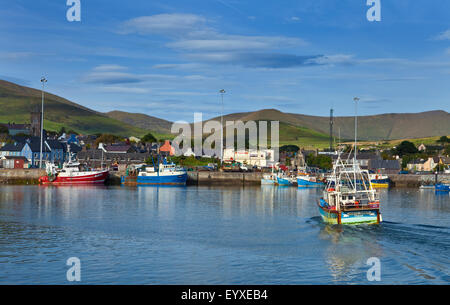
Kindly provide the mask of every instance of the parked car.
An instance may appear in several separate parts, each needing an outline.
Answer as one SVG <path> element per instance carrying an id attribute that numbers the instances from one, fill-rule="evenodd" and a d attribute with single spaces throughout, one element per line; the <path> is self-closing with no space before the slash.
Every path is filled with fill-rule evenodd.
<path id="1" fill-rule="evenodd" d="M 246 172 L 250 171 L 248 167 L 245 165 L 240 165 L 240 169 L 245 172 Z"/>

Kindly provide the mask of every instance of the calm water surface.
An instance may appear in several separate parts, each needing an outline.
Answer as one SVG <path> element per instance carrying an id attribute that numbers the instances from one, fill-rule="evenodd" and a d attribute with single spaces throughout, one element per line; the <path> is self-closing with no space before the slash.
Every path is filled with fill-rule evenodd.
<path id="1" fill-rule="evenodd" d="M 369 267 L 366 263 L 369 257 L 378 257 L 381 262 L 381 284 L 450 284 L 450 194 L 435 194 L 434 190 L 395 189 L 381 191 L 383 220 L 383 225 L 346 227 L 325 225 L 320 220 L 315 202 L 321 191 L 267 186 L 249 188 L 195 187 L 68 187 L 0 186 L 0 284 L 66 284 L 66 259 L 77 256 L 81 261 L 81 279 L 83 284 L 335 284 L 369 284 L 366 274 Z"/>

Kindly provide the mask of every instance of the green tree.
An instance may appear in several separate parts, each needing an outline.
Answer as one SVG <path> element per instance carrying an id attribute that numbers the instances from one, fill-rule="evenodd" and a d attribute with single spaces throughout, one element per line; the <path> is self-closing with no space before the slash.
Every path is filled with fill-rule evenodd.
<path id="1" fill-rule="evenodd" d="M 157 140 L 151 133 L 147 133 L 141 140 L 142 143 L 150 143 L 157 142 Z"/>
<path id="2" fill-rule="evenodd" d="M 403 141 L 398 145 L 396 149 L 396 152 L 399 156 L 403 156 L 409 154 L 414 154 L 418 153 L 418 150 L 415 145 L 411 142 L 407 141 Z"/>
<path id="3" fill-rule="evenodd" d="M 450 143 L 450 138 L 449 138 L 446 136 L 442 136 L 437 142 L 445 144 L 443 143 Z"/>
<path id="4" fill-rule="evenodd" d="M 329 156 L 325 155 L 321 155 L 315 156 L 311 154 L 306 157 L 306 163 L 311 167 L 319 167 L 317 168 L 328 170 L 332 168 L 332 158 Z"/>
<path id="5" fill-rule="evenodd" d="M 72 129 L 70 130 L 68 130 L 67 134 L 70 134 L 79 135 L 79 133 Z"/>
<path id="6" fill-rule="evenodd" d="M 283 145 L 285 146 L 280 147 L 279 151 L 282 152 L 293 152 L 295 153 L 299 151 L 301 149 L 296 145 Z"/>
<path id="7" fill-rule="evenodd" d="M 444 154 L 449 155 L 450 155 L 450 145 L 446 145 L 444 152 Z"/>
<path id="8" fill-rule="evenodd" d="M 9 134 L 9 131 L 7 127 L 3 125 L 0 125 L 0 134 Z"/>
<path id="9" fill-rule="evenodd" d="M 101 143 L 106 144 L 110 144 L 123 140 L 123 139 L 115 135 L 109 134 L 103 134 L 98 137 L 97 138 L 95 142 L 96 146 L 100 145 L 98 144 Z"/>

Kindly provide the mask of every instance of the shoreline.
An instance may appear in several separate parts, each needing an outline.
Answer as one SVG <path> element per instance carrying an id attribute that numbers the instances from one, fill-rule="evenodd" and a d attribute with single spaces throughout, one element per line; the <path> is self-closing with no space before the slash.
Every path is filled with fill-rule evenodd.
<path id="1" fill-rule="evenodd" d="M 252 185 L 254 186 L 261 185 L 262 172 L 225 172 L 193 171 L 188 173 L 188 178 L 187 185 L 210 185 L 233 186 L 247 186 Z M 39 185 L 38 177 L 45 175 L 45 170 L 41 169 L 0 169 L 0 185 Z M 450 181 L 450 174 L 439 174 L 436 178 L 436 174 L 424 174 L 418 175 L 414 174 L 394 175 L 388 175 L 391 180 L 391 187 L 418 187 L 422 185 L 433 185 L 436 182 Z M 108 185 L 121 185 L 120 178 L 125 173 L 120 172 L 111 172 L 108 179 L 105 184 Z"/>

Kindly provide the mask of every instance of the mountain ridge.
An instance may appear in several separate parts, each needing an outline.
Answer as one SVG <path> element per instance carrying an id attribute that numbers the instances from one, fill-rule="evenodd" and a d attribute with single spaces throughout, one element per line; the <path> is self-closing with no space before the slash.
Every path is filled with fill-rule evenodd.
<path id="1" fill-rule="evenodd" d="M 82 133 L 112 133 L 124 136 L 141 136 L 148 132 L 152 132 L 162 135 L 169 135 L 172 122 L 167 120 L 145 114 L 120 111 L 112 111 L 103 113 L 75 103 L 59 96 L 45 92 L 45 129 L 58 130 L 62 127 L 73 129 Z M 358 140 L 390 140 L 433 137 L 435 136 L 450 135 L 450 114 L 443 110 L 433 110 L 417 113 L 388 113 L 358 117 Z M 302 130 L 311 135 L 316 134 L 324 141 L 324 135 L 329 135 L 329 117 L 283 112 L 276 109 L 263 109 L 255 111 L 241 112 L 224 115 L 224 121 L 230 120 L 253 121 L 265 120 L 270 121 L 278 121 L 287 125 L 285 130 Z M 14 122 L 19 123 L 29 122 L 30 112 L 34 107 L 40 106 L 41 100 L 41 91 L 6 81 L 0 80 L 0 123 Z M 334 138 L 349 139 L 354 138 L 354 116 L 340 116 L 334 118 L 334 130 L 333 134 Z M 203 121 L 220 120 L 220 116 Z M 295 138 L 295 134 L 288 137 Z"/>

